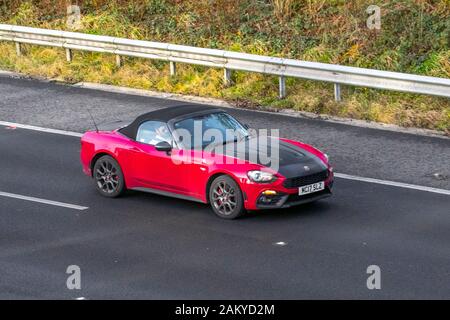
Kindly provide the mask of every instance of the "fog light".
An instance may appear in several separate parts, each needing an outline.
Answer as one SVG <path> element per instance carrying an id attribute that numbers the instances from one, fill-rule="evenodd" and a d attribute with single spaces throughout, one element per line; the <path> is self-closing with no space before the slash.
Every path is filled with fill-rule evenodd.
<path id="1" fill-rule="evenodd" d="M 277 195 L 277 192 L 273 190 L 266 190 L 262 192 L 262 194 L 268 196 L 272 196 Z"/>

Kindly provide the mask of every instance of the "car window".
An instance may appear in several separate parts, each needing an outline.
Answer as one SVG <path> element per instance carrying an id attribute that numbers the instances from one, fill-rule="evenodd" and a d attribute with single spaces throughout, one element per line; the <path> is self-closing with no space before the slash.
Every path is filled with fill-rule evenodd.
<path id="1" fill-rule="evenodd" d="M 139 127 L 136 139 L 139 142 L 152 145 L 155 145 L 160 142 L 166 141 L 172 144 L 172 137 L 170 132 L 166 124 L 166 123 L 158 121 L 149 121 L 142 123 Z"/>
<path id="2" fill-rule="evenodd" d="M 174 123 L 175 130 L 184 129 L 190 134 L 190 141 L 183 141 L 182 145 L 188 149 L 195 149 L 203 147 L 213 142 L 216 143 L 222 143 L 227 137 L 227 130 L 230 130 L 241 136 L 247 136 L 249 133 L 237 120 L 227 113 L 214 113 L 186 119 Z M 206 130 L 215 129 L 221 133 L 221 137 L 214 137 L 219 140 L 205 140 L 204 138 Z M 198 139 L 195 139 L 194 135 L 196 131 L 194 128 L 197 122 L 200 124 L 201 132 L 202 136 Z"/>

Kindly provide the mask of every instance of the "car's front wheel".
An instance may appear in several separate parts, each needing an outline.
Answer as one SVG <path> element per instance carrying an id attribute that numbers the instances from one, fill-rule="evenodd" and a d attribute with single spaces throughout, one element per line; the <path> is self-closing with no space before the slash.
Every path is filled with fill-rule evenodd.
<path id="1" fill-rule="evenodd" d="M 96 162 L 93 169 L 93 177 L 95 181 L 97 190 L 99 191 L 101 195 L 112 198 L 120 196 L 125 190 L 125 185 L 123 173 L 117 161 L 110 156 L 106 155 L 99 158 Z"/>
<path id="2" fill-rule="evenodd" d="M 214 179 L 211 185 L 209 192 L 209 200 L 212 208 L 216 215 L 222 218 L 227 219 L 234 219 L 239 217 L 243 215 L 245 211 L 243 200 L 243 196 L 238 184 L 230 177 L 225 175 L 223 175 Z"/>

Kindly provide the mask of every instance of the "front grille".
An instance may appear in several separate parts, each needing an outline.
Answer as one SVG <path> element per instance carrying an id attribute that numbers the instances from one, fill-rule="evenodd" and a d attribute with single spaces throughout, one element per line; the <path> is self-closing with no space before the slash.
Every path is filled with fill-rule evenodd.
<path id="1" fill-rule="evenodd" d="M 286 179 L 283 184 L 285 188 L 295 188 L 307 185 L 326 180 L 328 176 L 328 170 L 323 170 L 323 171 L 309 175 L 300 177 L 297 177 Z"/>

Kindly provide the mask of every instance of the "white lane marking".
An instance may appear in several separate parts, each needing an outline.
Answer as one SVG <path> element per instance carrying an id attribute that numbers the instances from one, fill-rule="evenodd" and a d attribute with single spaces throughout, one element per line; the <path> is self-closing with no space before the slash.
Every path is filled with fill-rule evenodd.
<path id="1" fill-rule="evenodd" d="M 410 184 L 398 182 L 383 180 L 371 178 L 363 177 L 339 173 L 335 173 L 335 177 L 345 179 L 365 182 L 378 184 L 398 187 L 417 190 L 447 195 L 450 195 L 450 190 L 434 188 L 432 187 L 423 186 Z"/>
<path id="2" fill-rule="evenodd" d="M 335 177 L 351 180 L 360 181 L 371 183 L 386 185 L 417 190 L 422 191 L 435 193 L 447 195 L 450 195 L 450 190 L 434 188 L 432 187 L 423 186 L 404 183 L 386 180 L 356 176 L 347 174 L 339 173 L 334 173 Z M 83 135 L 80 133 L 54 129 L 45 128 L 34 126 L 15 123 L 10 122 L 0 121 L 0 125 L 25 129 L 43 132 L 79 137 Z"/>
<path id="3" fill-rule="evenodd" d="M 87 207 L 76 205 L 60 202 L 49 200 L 38 198 L 26 196 L 10 193 L 0 191 L 0 196 L 17 199 L 34 202 L 50 205 L 55 206 L 63 207 L 76 210 L 80 210 L 81 211 L 89 209 L 88 207 Z"/>
<path id="4" fill-rule="evenodd" d="M 32 130 L 42 132 L 51 133 L 70 136 L 79 137 L 83 135 L 80 133 L 69 131 L 54 129 L 46 128 L 35 126 L 22 124 L 14 123 L 10 122 L 0 121 L 0 125 L 13 128 L 18 128 Z"/>

